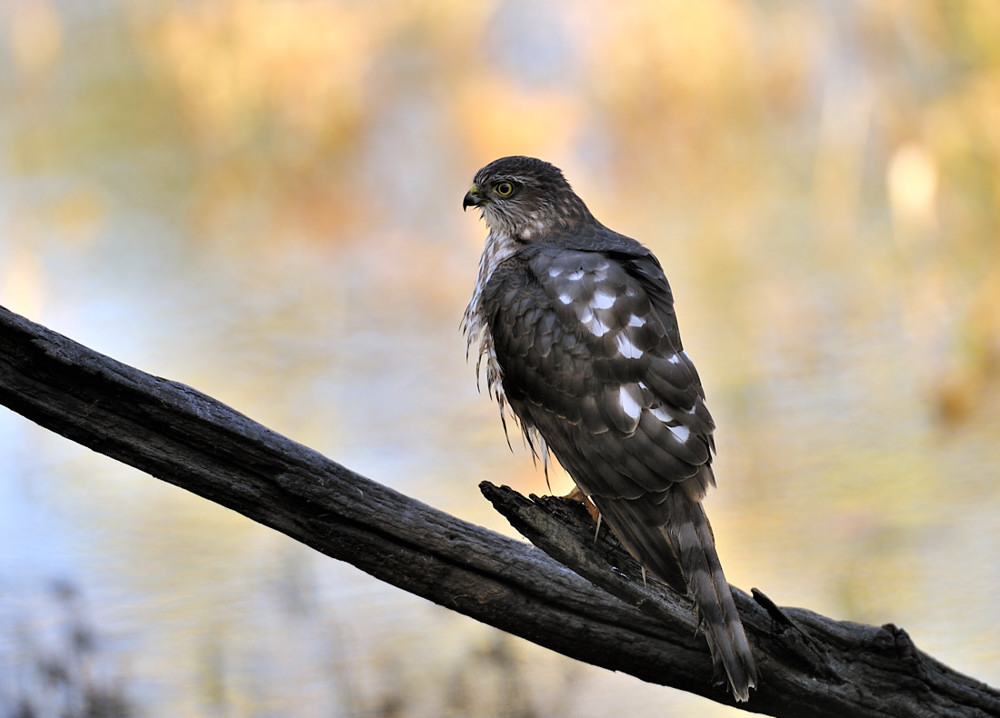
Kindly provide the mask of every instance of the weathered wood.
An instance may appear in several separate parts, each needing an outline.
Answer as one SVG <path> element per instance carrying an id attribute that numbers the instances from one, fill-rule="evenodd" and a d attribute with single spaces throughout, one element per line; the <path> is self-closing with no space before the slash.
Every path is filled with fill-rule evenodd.
<path id="1" fill-rule="evenodd" d="M 732 704 L 730 697 L 711 682 L 711 662 L 687 601 L 651 581 L 644 586 L 638 567 L 605 536 L 594 542 L 592 522 L 573 507 L 555 499 L 527 499 L 512 490 L 483 485 L 484 493 L 522 532 L 559 561 L 530 546 L 460 520 L 367 479 L 185 385 L 152 376 L 100 354 L 0 307 L 0 403 L 47 429 L 231 509 L 403 589 L 573 658 Z M 903 631 L 835 621 L 801 609 L 780 609 L 759 593 L 757 601 L 738 591 L 736 597 L 758 659 L 762 682 L 742 709 L 779 716 L 1000 716 L 1000 692 L 942 665 L 917 649 Z"/>
<path id="2" fill-rule="evenodd" d="M 762 674 L 759 689 L 751 695 L 750 708 L 780 715 L 823 716 L 962 716 L 1000 715 L 1000 692 L 951 669 L 916 648 L 906 632 L 891 624 L 879 627 L 831 619 L 804 609 L 780 608 L 756 588 L 752 597 L 733 587 L 733 593 Z M 581 504 L 554 496 L 526 498 L 508 487 L 496 487 L 484 481 L 480 489 L 513 526 L 537 546 L 605 590 L 669 627 L 680 643 L 685 636 L 690 639 L 682 648 L 698 652 L 703 639 L 694 636 L 694 618 L 690 604 L 670 589 L 651 580 L 644 586 L 641 568 L 604 529 L 595 541 L 593 521 Z M 805 705 L 766 705 L 773 696 L 811 696 Z M 698 657 L 698 671 L 711 671 L 706 655 Z"/>

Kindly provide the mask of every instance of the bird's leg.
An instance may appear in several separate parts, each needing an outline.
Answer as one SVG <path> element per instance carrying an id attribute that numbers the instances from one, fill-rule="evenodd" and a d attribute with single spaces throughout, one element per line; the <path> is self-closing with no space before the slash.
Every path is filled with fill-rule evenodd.
<path id="1" fill-rule="evenodd" d="M 600 512 L 596 506 L 592 501 L 578 486 L 574 485 L 572 490 L 562 498 L 582 503 L 588 512 L 597 524 L 597 531 L 599 531 L 601 524 L 601 516 Z"/>

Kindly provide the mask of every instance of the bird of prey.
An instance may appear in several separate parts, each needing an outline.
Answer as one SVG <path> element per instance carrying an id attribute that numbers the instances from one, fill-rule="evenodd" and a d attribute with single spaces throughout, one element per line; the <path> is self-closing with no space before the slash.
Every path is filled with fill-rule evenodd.
<path id="1" fill-rule="evenodd" d="M 498 159 L 479 170 L 463 201 L 463 209 L 477 206 L 489 229 L 474 291 L 462 321 L 470 350 L 478 343 L 477 376 L 483 360 L 489 392 L 499 401 L 502 419 L 506 408 L 512 409 L 532 450 L 545 457 L 550 450 L 627 550 L 650 572 L 677 590 L 693 597 L 720 682 L 723 670 L 736 700 L 746 701 L 758 678 L 755 663 L 715 547 L 713 534 L 701 502 L 708 488 L 715 484 L 712 466 L 714 423 L 707 408 L 699 375 L 681 343 L 670 286 L 656 257 L 640 243 L 600 224 L 556 167 L 536 158 L 516 156 Z"/>

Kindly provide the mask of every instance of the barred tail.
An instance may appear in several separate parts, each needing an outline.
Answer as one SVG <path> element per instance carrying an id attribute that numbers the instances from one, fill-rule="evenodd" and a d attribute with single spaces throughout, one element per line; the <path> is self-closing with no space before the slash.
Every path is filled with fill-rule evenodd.
<path id="1" fill-rule="evenodd" d="M 671 491 L 670 496 L 671 521 L 664 529 L 671 535 L 689 590 L 693 597 L 700 617 L 701 626 L 708 643 L 718 679 L 723 669 L 737 701 L 748 701 L 750 688 L 756 686 L 757 676 L 756 665 L 717 553 L 711 526 L 700 502 L 690 497 L 683 491 Z"/>
<path id="2" fill-rule="evenodd" d="M 712 531 L 700 501 L 704 489 L 702 483 L 689 486 L 677 485 L 667 492 L 664 503 L 651 508 L 645 500 L 632 501 L 595 496 L 591 497 L 603 517 L 626 548 L 646 569 L 681 593 L 690 593 L 693 597 L 715 666 L 716 678 L 723 682 L 723 671 L 737 701 L 748 701 L 750 688 L 756 686 L 757 672 L 753 656 L 716 551 Z M 654 510 L 662 516 L 665 511 L 667 519 L 662 526 L 651 525 L 648 517 Z"/>

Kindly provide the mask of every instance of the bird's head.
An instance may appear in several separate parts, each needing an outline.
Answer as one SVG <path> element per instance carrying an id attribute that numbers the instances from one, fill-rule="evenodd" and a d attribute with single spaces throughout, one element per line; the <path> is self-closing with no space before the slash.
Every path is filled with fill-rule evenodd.
<path id="1" fill-rule="evenodd" d="M 463 200 L 463 209 L 473 206 L 480 208 L 482 216 L 492 231 L 523 241 L 532 241 L 554 230 L 567 228 L 592 218 L 587 207 L 574 192 L 557 167 L 538 159 L 521 156 L 499 158 L 476 172 L 472 185 Z"/>

